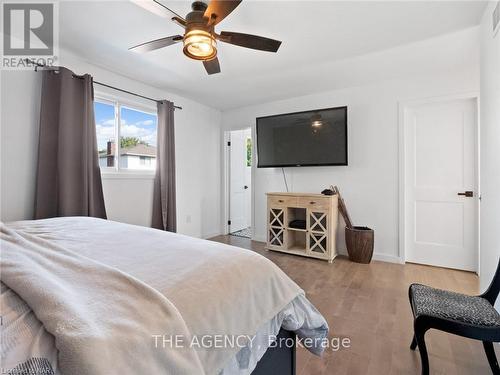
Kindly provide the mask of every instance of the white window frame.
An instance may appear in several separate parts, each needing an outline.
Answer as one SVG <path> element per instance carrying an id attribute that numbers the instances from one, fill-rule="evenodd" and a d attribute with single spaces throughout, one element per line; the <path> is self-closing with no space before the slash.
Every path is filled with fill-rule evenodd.
<path id="1" fill-rule="evenodd" d="M 114 124 L 115 130 L 114 134 L 115 138 L 115 167 L 100 167 L 101 175 L 105 178 L 117 179 L 128 178 L 151 179 L 155 177 L 156 170 L 129 169 L 120 168 L 120 162 L 119 158 L 121 145 L 121 108 L 124 108 L 142 112 L 156 117 L 158 123 L 157 108 L 153 105 L 149 105 L 142 102 L 123 97 L 113 95 L 100 92 L 94 94 L 94 102 L 99 102 L 105 104 L 114 106 L 115 122 Z"/>

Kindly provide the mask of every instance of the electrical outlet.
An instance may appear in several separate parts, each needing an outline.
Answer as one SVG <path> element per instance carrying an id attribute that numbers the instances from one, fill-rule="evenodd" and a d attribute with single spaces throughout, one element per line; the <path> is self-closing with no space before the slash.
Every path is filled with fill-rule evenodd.
<path id="1" fill-rule="evenodd" d="M 189 224 L 191 223 L 191 215 L 186 215 L 186 223 Z"/>

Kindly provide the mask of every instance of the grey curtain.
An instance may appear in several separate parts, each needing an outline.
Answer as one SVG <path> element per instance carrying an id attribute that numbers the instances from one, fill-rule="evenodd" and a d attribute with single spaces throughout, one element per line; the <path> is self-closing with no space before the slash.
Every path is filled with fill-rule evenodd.
<path id="1" fill-rule="evenodd" d="M 157 144 L 157 156 L 156 173 L 154 183 L 153 210 L 152 219 L 152 227 L 158 229 L 174 232 L 176 232 L 176 191 L 175 168 L 175 146 L 174 123 L 174 104 L 169 101 L 161 101 L 157 103 L 158 113 Z"/>
<path id="2" fill-rule="evenodd" d="M 87 216 L 106 218 L 101 178 L 98 160 L 96 131 L 93 104 L 93 81 L 91 75 L 76 76 L 68 69 L 61 67 L 56 70 L 43 70 L 41 105 L 35 207 L 35 219 L 64 216 Z"/>

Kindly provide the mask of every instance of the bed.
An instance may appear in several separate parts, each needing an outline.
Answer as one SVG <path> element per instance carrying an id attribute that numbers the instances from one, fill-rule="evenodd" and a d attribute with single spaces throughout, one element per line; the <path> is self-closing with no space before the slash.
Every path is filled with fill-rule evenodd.
<path id="1" fill-rule="evenodd" d="M 48 369 L 46 373 L 80 375 L 142 373 L 157 374 L 246 374 L 294 374 L 295 346 L 289 343 L 309 338 L 307 349 L 318 355 L 322 354 L 329 327 L 322 316 L 306 298 L 303 291 L 271 261 L 251 251 L 227 245 L 147 228 L 93 218 L 67 217 L 2 224 L 1 230 L 2 332 L 2 371 L 20 366 Z"/>

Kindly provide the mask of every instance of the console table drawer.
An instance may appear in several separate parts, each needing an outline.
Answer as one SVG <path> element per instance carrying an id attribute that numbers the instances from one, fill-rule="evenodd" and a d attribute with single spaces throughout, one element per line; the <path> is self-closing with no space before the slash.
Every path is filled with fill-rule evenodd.
<path id="1" fill-rule="evenodd" d="M 295 197 L 279 196 L 268 196 L 268 202 L 269 206 L 274 207 L 281 207 L 283 206 L 288 207 L 292 207 L 296 205 L 297 203 L 297 198 Z"/>
<path id="2" fill-rule="evenodd" d="M 298 206 L 313 209 L 321 209 L 326 210 L 330 208 L 331 206 L 331 199 L 326 197 L 325 198 L 321 197 L 299 197 L 298 200 Z"/>

